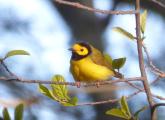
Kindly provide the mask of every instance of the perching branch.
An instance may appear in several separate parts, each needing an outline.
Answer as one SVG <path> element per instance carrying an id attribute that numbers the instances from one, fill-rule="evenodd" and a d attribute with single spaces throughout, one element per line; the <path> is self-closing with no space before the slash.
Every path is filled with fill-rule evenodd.
<path id="1" fill-rule="evenodd" d="M 21 78 L 12 78 L 0 77 L 1 82 L 2 81 L 15 82 L 26 83 L 30 83 L 45 84 L 51 84 L 62 85 L 66 85 L 77 86 L 76 82 L 56 82 L 48 80 L 29 80 Z M 80 83 L 82 88 L 83 87 L 97 86 L 97 84 L 102 85 L 106 85 L 113 84 L 121 82 L 130 82 L 141 81 L 145 78 L 139 77 L 132 77 L 134 78 L 129 78 L 119 79 L 113 80 L 109 81 L 111 80 L 96 82 L 92 82 L 88 83 L 82 82 Z"/>
<path id="2" fill-rule="evenodd" d="M 3 66 L 7 72 L 8 72 L 13 76 L 11 77 L 15 77 L 16 78 L 12 78 L 0 77 L 0 80 L 11 82 L 29 83 L 46 84 L 51 84 L 62 85 L 66 85 L 77 86 L 76 82 L 56 82 L 48 80 L 29 80 L 21 78 L 17 76 L 9 70 L 7 66 L 6 66 L 4 62 L 2 62 L 0 63 L 4 65 Z M 111 81 L 113 80 L 109 81 L 102 81 L 98 83 L 98 82 L 85 83 L 81 83 L 81 86 L 84 87 L 97 86 L 98 84 L 101 85 L 106 85 L 113 84 L 121 82 L 125 82 L 127 83 L 134 88 L 138 89 L 139 90 L 135 92 L 128 96 L 127 97 L 128 99 L 136 95 L 141 92 L 145 92 L 144 89 L 140 88 L 135 85 L 129 82 L 142 81 L 145 79 L 142 77 L 134 77 L 132 78 L 128 78 L 118 79 Z M 121 99 L 108 99 L 110 100 L 105 100 L 96 102 L 82 103 L 81 103 L 76 106 L 91 105 L 104 104 L 109 103 L 113 103 L 118 101 Z M 157 98 L 161 100 L 165 100 L 165 98 L 163 98 L 163 97 L 152 94 L 152 96 Z"/>
<path id="3" fill-rule="evenodd" d="M 115 11 L 109 10 L 103 10 L 97 9 L 84 5 L 83 5 L 78 2 L 72 2 L 64 0 L 53 0 L 56 2 L 60 4 L 68 5 L 76 8 L 87 10 L 93 12 L 95 12 L 105 14 L 118 14 L 116 15 L 122 14 L 120 15 L 129 14 L 134 14 L 138 12 L 135 10 L 120 11 L 119 10 Z"/>

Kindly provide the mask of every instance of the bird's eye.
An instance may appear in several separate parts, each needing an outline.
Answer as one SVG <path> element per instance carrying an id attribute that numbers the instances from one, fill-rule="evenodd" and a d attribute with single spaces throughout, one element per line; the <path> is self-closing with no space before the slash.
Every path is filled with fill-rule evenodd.
<path id="1" fill-rule="evenodd" d="M 79 50 L 83 52 L 84 50 L 85 49 L 81 49 Z"/>

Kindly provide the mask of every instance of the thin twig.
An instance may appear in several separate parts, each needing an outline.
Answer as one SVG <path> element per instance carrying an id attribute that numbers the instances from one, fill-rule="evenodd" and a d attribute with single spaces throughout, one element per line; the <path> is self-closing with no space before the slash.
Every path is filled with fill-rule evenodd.
<path id="1" fill-rule="evenodd" d="M 80 103 L 76 106 L 83 106 L 87 105 L 85 106 L 90 105 L 97 105 L 110 103 L 114 103 L 119 101 L 121 99 L 108 99 L 110 100 L 106 100 L 95 102 L 85 102 L 87 103 L 83 102 L 85 103 Z"/>
<path id="2" fill-rule="evenodd" d="M 163 8 L 165 8 L 165 4 L 164 4 L 158 0 L 151 0 L 152 2 L 158 5 Z"/>
<path id="3" fill-rule="evenodd" d="M 76 106 L 92 105 L 97 105 L 110 103 L 114 103 L 119 101 L 121 99 L 111 99 L 107 100 L 95 102 L 84 103 L 80 103 Z M 142 91 L 137 91 L 127 96 L 126 95 L 126 99 L 129 99 L 141 92 Z"/>
<path id="4" fill-rule="evenodd" d="M 154 105 L 151 110 L 152 117 L 154 117 L 154 113 L 157 107 L 165 106 L 165 103 L 158 103 Z"/>
<path id="5" fill-rule="evenodd" d="M 154 80 L 152 81 L 151 85 L 155 84 L 156 82 L 160 80 L 160 76 L 159 76 Z"/>
<path id="6" fill-rule="evenodd" d="M 141 88 L 128 81 L 125 82 L 134 88 L 138 90 L 137 93 L 144 92 L 145 92 L 144 88 Z M 161 100 L 165 100 L 165 98 L 161 96 L 156 95 L 152 93 L 151 92 L 152 97 L 154 97 Z M 155 79 L 151 84 L 151 85 L 155 83 Z M 157 80 L 157 79 L 156 78 L 156 80 Z"/>
<path id="7" fill-rule="evenodd" d="M 3 60 L 0 60 L 1 65 L 2 65 L 9 74 L 9 75 L 14 76 L 15 76 L 8 68 L 6 64 L 5 64 Z"/>
<path id="8" fill-rule="evenodd" d="M 106 100 L 95 102 L 81 103 L 80 102 L 77 106 L 91 105 L 97 105 L 110 103 L 114 103 L 119 101 L 121 99 L 108 99 L 110 100 Z M 139 90 L 125 97 L 128 99 L 129 99 L 138 94 L 142 92 L 145 92 L 144 89 L 140 89 L 137 87 Z M 165 100 L 165 98 L 152 94 L 153 97 L 155 97 L 161 100 Z M 161 98 L 159 98 L 159 97 L 160 97 Z"/>
<path id="9" fill-rule="evenodd" d="M 153 63 L 151 59 L 148 51 L 146 46 L 143 44 L 142 44 L 144 51 L 146 54 L 148 62 L 152 72 L 162 78 L 165 78 L 165 72 L 162 71 L 156 67 Z"/>
<path id="10" fill-rule="evenodd" d="M 88 11 L 100 13 L 105 14 L 118 14 L 116 15 L 122 14 L 120 15 L 129 14 L 134 14 L 138 12 L 135 10 L 121 11 L 117 10 L 117 11 L 106 10 L 96 9 L 85 5 L 81 4 L 78 2 L 72 2 L 64 0 L 53 0 L 56 2 L 62 4 L 67 5 L 81 9 L 88 10 Z"/>
<path id="11" fill-rule="evenodd" d="M 164 72 L 160 70 L 155 66 L 154 66 L 149 54 L 149 53 L 146 46 L 143 44 L 142 45 L 142 46 L 144 50 L 145 54 L 146 52 L 147 59 L 149 64 L 153 71 L 154 69 L 155 73 L 156 74 L 158 75 L 161 76 L 160 74 L 164 74 Z"/>

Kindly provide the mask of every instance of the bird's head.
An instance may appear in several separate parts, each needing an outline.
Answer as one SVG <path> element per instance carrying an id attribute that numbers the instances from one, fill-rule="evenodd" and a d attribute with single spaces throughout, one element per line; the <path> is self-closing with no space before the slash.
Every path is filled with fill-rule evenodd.
<path id="1" fill-rule="evenodd" d="M 79 60 L 86 57 L 92 53 L 92 49 L 90 45 L 88 43 L 84 42 L 78 42 L 76 43 L 68 50 L 72 51 L 72 58 L 70 59 L 75 60 Z"/>

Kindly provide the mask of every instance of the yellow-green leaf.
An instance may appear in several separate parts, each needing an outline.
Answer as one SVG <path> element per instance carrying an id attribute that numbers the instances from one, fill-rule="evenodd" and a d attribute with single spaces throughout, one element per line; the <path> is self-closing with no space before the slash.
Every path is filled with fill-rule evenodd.
<path id="1" fill-rule="evenodd" d="M 68 89 L 66 85 L 59 85 L 51 84 L 52 92 L 53 92 L 53 96 L 56 96 L 58 99 L 58 101 L 64 102 L 64 103 L 69 101 L 70 99 L 70 97 L 68 95 Z M 53 75 L 52 81 L 57 82 L 65 82 L 65 80 L 63 76 L 59 75 L 55 75 L 54 77 Z"/>
<path id="2" fill-rule="evenodd" d="M 123 113 L 124 111 L 127 115 L 127 116 L 131 118 L 131 114 L 127 103 L 125 95 L 124 97 L 123 95 L 120 101 L 120 105 L 122 110 L 124 110 Z"/>
<path id="3" fill-rule="evenodd" d="M 56 101 L 65 106 L 76 106 L 78 101 L 78 98 L 76 97 L 70 98 L 70 96 L 68 94 L 68 89 L 66 85 L 50 84 L 51 90 L 48 89 L 48 88 L 41 84 L 39 84 L 39 91 L 44 95 Z M 54 77 L 53 75 L 52 81 L 55 82 L 65 82 L 65 80 L 63 76 L 59 75 L 55 75 Z"/>
<path id="4" fill-rule="evenodd" d="M 114 59 L 112 62 L 112 68 L 115 69 L 119 69 L 124 66 L 125 62 L 126 62 L 126 58 L 117 58 L 119 59 Z"/>
<path id="5" fill-rule="evenodd" d="M 5 109 L 4 107 L 3 112 L 3 120 L 11 120 L 10 116 L 6 107 Z"/>
<path id="6" fill-rule="evenodd" d="M 20 105 L 17 105 L 15 109 L 15 112 L 14 115 L 15 113 L 14 120 L 23 120 L 23 108 L 24 110 L 23 104 L 18 104 Z"/>
<path id="7" fill-rule="evenodd" d="M 21 50 L 14 50 L 10 51 L 6 54 L 4 59 L 5 59 L 12 56 L 19 55 L 30 55 L 27 51 Z"/>
<path id="8" fill-rule="evenodd" d="M 78 101 L 78 98 L 76 97 L 74 97 L 66 103 L 62 104 L 65 106 L 76 106 Z"/>
<path id="9" fill-rule="evenodd" d="M 128 120 L 128 118 L 120 109 L 114 108 L 105 112 L 107 113 L 105 114 L 114 116 L 118 117 L 123 118 L 127 120 Z"/>
<path id="10" fill-rule="evenodd" d="M 112 66 L 112 61 L 113 61 L 111 56 L 109 54 L 105 53 L 104 52 L 104 57 L 108 63 Z"/>
<path id="11" fill-rule="evenodd" d="M 54 100 L 55 99 L 56 99 L 52 94 L 50 90 L 43 85 L 41 84 L 39 84 L 39 89 L 40 93 L 41 93 L 46 96 Z"/>
<path id="12" fill-rule="evenodd" d="M 135 38 L 133 35 L 124 29 L 120 27 L 114 27 L 113 30 L 128 38 L 131 40 L 134 40 Z"/>
<path id="13" fill-rule="evenodd" d="M 141 32 L 144 34 L 146 26 L 147 12 L 147 10 L 145 10 L 140 16 L 140 22 Z"/>

